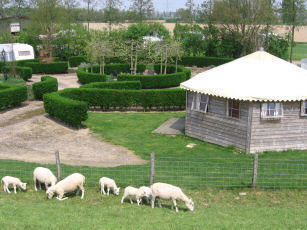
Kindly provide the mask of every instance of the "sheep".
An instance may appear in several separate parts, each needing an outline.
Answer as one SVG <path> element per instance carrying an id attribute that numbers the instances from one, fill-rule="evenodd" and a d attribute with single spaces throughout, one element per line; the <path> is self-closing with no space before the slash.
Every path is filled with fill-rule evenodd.
<path id="1" fill-rule="evenodd" d="M 176 201 L 179 200 L 183 201 L 187 207 L 190 211 L 194 211 L 194 204 L 191 198 L 190 199 L 184 194 L 180 188 L 169 184 L 163 183 L 156 183 L 151 186 L 152 192 L 152 198 L 151 205 L 152 203 L 152 208 L 154 208 L 154 203 L 156 198 L 161 198 L 159 199 L 158 200 L 158 204 L 161 209 L 162 206 L 160 200 L 161 199 L 165 200 L 169 200 L 171 199 L 173 203 L 172 206 L 172 210 L 175 205 L 176 211 L 177 213 L 178 211 L 177 205 Z"/>
<path id="2" fill-rule="evenodd" d="M 143 197 L 145 197 L 148 204 L 149 204 L 149 197 L 151 200 L 152 196 L 152 192 L 151 188 L 144 186 L 143 186 L 139 188 L 140 190 L 145 192 L 145 196 Z"/>
<path id="3" fill-rule="evenodd" d="M 19 178 L 8 176 L 6 176 L 1 179 L 1 183 L 3 184 L 3 188 L 4 192 L 6 192 L 10 194 L 11 193 L 8 188 L 10 184 L 11 185 L 12 185 L 14 189 L 14 193 L 16 194 L 17 193 L 16 191 L 16 187 L 23 190 L 26 190 L 26 184 L 28 183 L 22 183 Z"/>
<path id="4" fill-rule="evenodd" d="M 114 180 L 106 177 L 101 177 L 103 178 L 100 178 L 99 182 L 101 194 L 104 194 L 105 196 L 106 193 L 104 189 L 105 185 L 107 188 L 107 194 L 109 197 L 109 193 L 110 189 L 112 189 L 114 194 L 117 195 L 119 195 L 120 187 L 117 187 L 117 186 Z"/>
<path id="5" fill-rule="evenodd" d="M 141 198 L 145 196 L 146 196 L 146 191 L 145 191 L 141 189 L 135 188 L 131 186 L 129 186 L 125 188 L 123 198 L 122 196 L 121 203 L 123 204 L 125 198 L 128 197 L 129 197 L 131 205 L 132 203 L 133 205 L 132 197 L 136 197 L 137 204 L 138 206 L 141 202 Z"/>
<path id="6" fill-rule="evenodd" d="M 46 190 L 48 190 L 48 186 L 49 184 L 52 186 L 56 184 L 57 180 L 57 179 L 52 172 L 52 171 L 47 168 L 42 167 L 38 167 L 34 169 L 33 173 L 34 187 L 36 192 L 37 190 L 36 183 L 38 182 L 40 190 L 41 188 L 41 184 L 42 182 L 45 186 Z"/>
<path id="7" fill-rule="evenodd" d="M 75 173 L 68 176 L 64 179 L 60 181 L 56 184 L 48 188 L 46 192 L 48 199 L 50 199 L 55 195 L 53 194 L 57 194 L 57 196 L 56 198 L 61 201 L 64 200 L 68 199 L 68 197 L 63 198 L 64 194 L 72 192 L 78 189 L 79 192 L 81 190 L 82 193 L 81 198 L 82 200 L 84 197 L 84 188 L 85 178 L 82 174 L 76 173 Z"/>

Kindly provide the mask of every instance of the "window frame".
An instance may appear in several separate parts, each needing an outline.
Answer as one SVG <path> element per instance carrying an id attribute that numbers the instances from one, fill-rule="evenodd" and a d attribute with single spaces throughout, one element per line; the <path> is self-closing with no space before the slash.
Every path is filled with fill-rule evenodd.
<path id="1" fill-rule="evenodd" d="M 283 103 L 281 102 L 264 102 L 260 104 L 260 108 L 261 112 L 260 115 L 262 119 L 280 119 L 282 118 L 284 114 L 283 107 Z M 276 104 L 280 104 L 280 107 L 281 115 L 265 115 L 263 108 L 263 105 L 266 104 L 267 104 L 267 110 L 265 110 L 270 112 L 269 104 L 273 104 L 271 103 L 275 104 L 274 111 L 275 109 L 275 114 L 277 110 L 276 109 Z"/>
<path id="2" fill-rule="evenodd" d="M 196 93 L 193 94 L 191 109 L 193 111 L 201 112 L 202 113 L 206 113 L 208 112 L 209 96 L 208 94 Z M 205 109 L 203 110 L 201 110 L 201 104 L 204 103 L 205 103 Z M 205 101 L 202 101 L 202 96 L 205 96 Z M 198 107 L 196 109 L 195 107 L 195 103 L 198 103 Z M 198 98 L 198 101 L 196 101 L 196 98 Z"/>
<path id="3" fill-rule="evenodd" d="M 228 117 L 236 119 L 240 119 L 241 115 L 240 113 L 241 105 L 240 101 L 239 100 L 229 99 L 227 101 L 227 106 L 226 106 L 227 108 L 226 113 Z M 233 113 L 230 114 L 230 102 L 237 102 L 238 104 L 238 110 L 237 108 L 238 112 L 238 117 L 232 115 Z M 232 108 L 231 111 L 233 110 Z M 232 104 L 233 106 L 233 103 Z"/>
<path id="4" fill-rule="evenodd" d="M 301 101 L 301 116 L 307 116 L 307 100 L 303 100 L 305 101 Z"/>

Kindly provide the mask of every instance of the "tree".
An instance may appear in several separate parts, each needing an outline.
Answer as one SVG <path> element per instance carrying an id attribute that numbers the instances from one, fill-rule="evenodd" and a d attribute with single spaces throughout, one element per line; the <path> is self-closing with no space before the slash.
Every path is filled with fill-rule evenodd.
<path id="1" fill-rule="evenodd" d="M 137 21 L 141 22 L 146 18 L 147 18 L 152 15 L 152 14 L 154 10 L 153 4 L 152 0 L 132 0 L 131 10 L 135 13 L 135 16 Z"/>
<path id="2" fill-rule="evenodd" d="M 306 7 L 305 5 L 306 1 L 304 0 L 283 0 L 282 3 L 282 10 L 281 8 L 282 18 L 283 22 L 289 25 L 290 25 L 290 37 L 291 35 L 290 42 L 290 62 L 292 62 L 293 55 L 294 37 L 295 31 L 298 27 L 299 26 L 303 24 L 304 20 L 304 16 L 306 13 Z"/>
<path id="3" fill-rule="evenodd" d="M 104 13 L 105 17 L 109 24 L 109 33 L 111 30 L 112 25 L 114 22 L 118 22 L 120 19 L 120 14 L 119 7 L 122 3 L 121 0 L 103 0 L 106 6 L 104 9 Z"/>
<path id="4" fill-rule="evenodd" d="M 84 1 L 87 5 L 87 18 L 88 30 L 89 32 L 89 23 L 92 10 L 93 12 L 93 7 L 95 3 L 95 0 L 83 0 L 83 3 Z"/>
<path id="5" fill-rule="evenodd" d="M 14 16 L 19 17 L 24 16 L 25 10 L 25 9 L 28 5 L 28 1 L 26 0 L 13 0 L 13 6 L 12 4 L 14 15 Z"/>
<path id="6" fill-rule="evenodd" d="M 193 22 L 195 19 L 195 9 L 194 11 L 195 5 L 194 0 L 187 0 L 185 4 L 186 8 L 187 6 L 188 16 L 188 21 L 189 23 L 193 23 Z"/>
<path id="7" fill-rule="evenodd" d="M 9 0 L 0 0 L 0 18 L 4 18 L 7 14 L 7 9 L 9 5 Z"/>

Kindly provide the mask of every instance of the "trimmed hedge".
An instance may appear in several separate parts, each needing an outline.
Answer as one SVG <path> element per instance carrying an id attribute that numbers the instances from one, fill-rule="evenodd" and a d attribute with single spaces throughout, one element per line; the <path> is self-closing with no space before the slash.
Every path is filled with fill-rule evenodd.
<path id="1" fill-rule="evenodd" d="M 32 87 L 35 99 L 43 100 L 43 95 L 47 93 L 54 92 L 58 91 L 58 83 L 57 79 L 49 76 L 42 76 L 41 78 L 41 82 L 37 82 L 32 85 Z"/>
<path id="2" fill-rule="evenodd" d="M 52 116 L 56 117 L 62 121 L 73 126 L 77 126 L 81 125 L 81 122 L 86 120 L 88 115 L 87 114 L 88 106 L 86 102 L 78 101 L 70 99 L 66 97 L 61 96 L 61 94 L 57 92 L 52 92 L 54 93 L 48 93 L 43 96 L 44 106 L 45 111 Z"/>
<path id="3" fill-rule="evenodd" d="M 107 64 L 106 63 L 104 72 L 108 75 L 113 73 L 113 71 L 116 71 L 118 73 L 130 73 L 130 65 L 128 64 Z M 143 73 L 146 69 L 146 65 L 142 64 L 138 64 L 137 67 L 137 73 Z M 93 72 L 96 73 L 100 73 L 100 66 L 98 65 L 94 65 L 93 68 Z M 91 69 L 91 67 L 88 67 L 88 71 L 92 70 Z"/>
<path id="4" fill-rule="evenodd" d="M 71 125 L 76 126 L 81 125 L 81 122 L 87 120 L 87 106 L 99 106 L 102 108 L 119 107 L 121 108 L 135 106 L 141 106 L 145 109 L 155 107 L 166 107 L 175 106 L 184 107 L 185 105 L 186 95 L 184 90 L 180 89 L 171 89 L 161 90 L 157 89 L 149 90 L 128 90 L 92 88 L 73 88 L 61 90 L 55 93 L 45 94 L 43 98 L 44 102 L 45 111 L 50 114 Z"/>
<path id="5" fill-rule="evenodd" d="M 35 74 L 41 73 L 46 74 L 54 74 L 67 73 L 68 69 L 68 63 L 66 62 L 54 62 L 48 63 L 32 62 L 28 62 L 24 64 L 27 67 L 31 67 L 32 69 L 32 73 Z"/>
<path id="6" fill-rule="evenodd" d="M 183 56 L 180 61 L 177 62 L 180 64 L 186 66 L 190 66 L 205 67 L 213 65 L 214 66 L 218 66 L 234 60 L 233 58 L 225 58 L 215 57 L 197 56 Z"/>
<path id="7" fill-rule="evenodd" d="M 20 105 L 22 102 L 27 100 L 27 88 L 26 86 L 18 85 L 14 85 L 0 84 L 0 110 L 3 110 L 12 107 Z"/>
<path id="8" fill-rule="evenodd" d="M 78 67 L 81 63 L 85 62 L 86 63 L 87 61 L 85 56 L 73 56 L 68 58 L 69 66 L 72 67 Z"/>
<path id="9" fill-rule="evenodd" d="M 78 79 L 81 84 L 86 84 L 94 82 L 105 82 L 106 80 L 106 76 L 105 74 L 101 74 L 97 73 L 86 72 L 86 67 L 85 67 L 77 70 L 76 72 Z"/>
<path id="10" fill-rule="evenodd" d="M 19 76 L 25 81 L 26 81 L 32 77 L 32 68 L 28 67 L 18 66 L 16 68 Z"/>
<path id="11" fill-rule="evenodd" d="M 114 82 L 98 82 L 87 84 L 79 87 L 82 88 L 99 88 L 120 89 L 142 89 L 140 81 L 122 81 L 120 82 L 116 81 Z"/>
<path id="12" fill-rule="evenodd" d="M 180 83 L 190 78 L 192 72 L 188 69 L 180 66 L 178 66 L 177 71 L 179 72 L 175 73 L 176 66 L 171 65 L 167 67 L 167 74 L 157 75 L 138 75 L 124 74 L 120 74 L 118 77 L 118 81 L 140 81 L 143 89 L 151 89 L 175 87 L 180 85 Z M 160 72 L 160 65 L 154 65 L 155 72 Z"/>

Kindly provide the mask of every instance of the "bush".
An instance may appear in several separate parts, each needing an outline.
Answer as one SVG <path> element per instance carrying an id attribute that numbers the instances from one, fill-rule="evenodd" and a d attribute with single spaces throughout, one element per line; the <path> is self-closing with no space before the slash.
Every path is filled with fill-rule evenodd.
<path id="1" fill-rule="evenodd" d="M 210 57 L 200 56 L 185 56 L 181 58 L 181 59 L 178 63 L 185 66 L 192 66 L 203 67 L 212 66 L 210 65 L 218 66 L 234 60 L 235 59 L 229 58 Z"/>
<path id="2" fill-rule="evenodd" d="M 182 66 L 178 65 L 177 68 L 177 73 L 180 72 L 184 72 L 186 75 L 186 80 L 190 79 L 191 75 L 191 70 Z M 171 74 L 176 72 L 176 66 L 174 65 L 169 65 L 168 64 L 167 69 L 166 73 L 168 74 Z M 160 68 L 161 68 L 160 64 L 155 64 L 154 67 L 154 69 L 156 73 L 160 73 Z M 164 72 L 164 69 L 165 65 L 162 65 L 163 70 Z"/>
<path id="3" fill-rule="evenodd" d="M 2 110 L 12 107 L 20 105 L 22 102 L 27 100 L 27 87 L 25 86 L 18 85 L 14 85 L 0 84 L 0 110 Z"/>
<path id="4" fill-rule="evenodd" d="M 24 64 L 25 66 L 33 68 L 32 69 L 32 73 L 35 74 L 41 73 L 46 74 L 54 74 L 67 73 L 68 67 L 68 63 L 66 62 L 56 62 L 46 63 L 32 62 L 28 62 Z"/>
<path id="5" fill-rule="evenodd" d="M 28 67 L 18 66 L 16 68 L 19 76 L 25 81 L 26 81 L 32 77 L 32 68 Z"/>
<path id="6" fill-rule="evenodd" d="M 72 67 L 78 67 L 81 63 L 85 62 L 86 63 L 87 61 L 85 56 L 73 56 L 68 58 L 69 66 Z"/>
<path id="7" fill-rule="evenodd" d="M 135 106 L 141 106 L 145 109 L 155 107 L 165 107 L 174 106 L 185 107 L 185 91 L 181 89 L 173 89 L 161 90 L 157 89 L 149 90 L 129 90 L 109 89 L 87 88 L 76 88 L 72 89 L 65 89 L 56 93 L 54 93 L 43 95 L 46 112 L 53 116 L 57 117 L 61 120 L 71 125 L 78 126 L 87 118 L 85 107 L 90 106 L 99 106 L 102 108 L 119 107 L 121 108 Z"/>
<path id="8" fill-rule="evenodd" d="M 94 82 L 105 82 L 106 80 L 106 76 L 105 74 L 101 74 L 97 73 L 86 72 L 86 68 L 85 67 L 77 70 L 77 75 L 78 79 L 81 84 L 86 84 Z"/>
<path id="9" fill-rule="evenodd" d="M 118 89 L 142 89 L 140 81 L 123 81 L 119 82 L 117 81 L 115 82 L 97 82 L 84 85 L 79 88 L 101 88 Z"/>
<path id="10" fill-rule="evenodd" d="M 34 83 L 32 86 L 33 91 L 34 95 L 35 98 L 41 100 L 43 99 L 43 95 L 47 93 L 58 91 L 58 83 L 57 79 L 49 76 L 42 76 L 41 78 L 41 82 Z"/>
<path id="11" fill-rule="evenodd" d="M 44 106 L 45 111 L 52 116 L 56 117 L 62 121 L 73 126 L 77 126 L 81 125 L 81 122 L 86 120 L 87 118 L 87 112 L 88 106 L 86 102 L 73 100 L 62 96 L 61 95 L 60 90 L 59 92 L 55 92 L 46 94 L 43 96 Z"/>
<path id="12" fill-rule="evenodd" d="M 106 64 L 105 66 L 104 73 L 108 75 L 113 73 L 113 71 L 116 71 L 118 73 L 130 73 L 130 65 L 128 64 Z M 143 73 L 146 69 L 146 65 L 142 64 L 138 64 L 137 67 L 137 72 L 139 73 Z M 90 73 L 91 68 L 93 68 L 93 72 L 96 73 L 100 73 L 100 66 L 98 65 L 94 65 L 93 67 L 89 67 L 87 68 Z"/>

